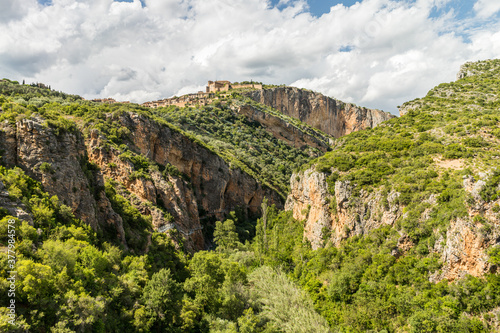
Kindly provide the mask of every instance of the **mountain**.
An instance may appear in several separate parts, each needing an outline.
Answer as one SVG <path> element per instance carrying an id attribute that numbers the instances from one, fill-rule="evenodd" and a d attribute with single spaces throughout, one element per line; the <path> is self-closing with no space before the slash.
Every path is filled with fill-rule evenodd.
<path id="1" fill-rule="evenodd" d="M 375 129 L 351 134 L 337 141 L 334 150 L 307 165 L 291 177 L 291 191 L 285 209 L 292 210 L 295 219 L 306 219 L 305 234 L 315 248 L 322 246 L 324 233 L 337 246 L 344 239 L 357 235 L 366 235 L 375 229 L 390 225 L 398 231 L 397 245 L 392 250 L 397 256 L 416 248 L 440 257 L 444 266 L 431 277 L 434 281 L 459 279 L 467 275 L 481 276 L 497 268 L 488 261 L 487 249 L 497 244 L 500 234 L 498 226 L 499 188 L 499 131 L 498 60 L 467 64 L 462 67 L 458 81 L 440 85 L 429 92 L 427 96 L 404 104 L 400 110 L 402 116 L 384 123 Z"/>
<path id="2" fill-rule="evenodd" d="M 286 86 L 284 87 L 275 87 L 268 89 L 250 91 L 244 94 L 257 102 L 271 107 L 288 116 L 293 117 L 336 138 L 340 137 L 359 130 L 375 127 L 382 122 L 395 117 L 385 112 L 378 110 L 359 107 L 353 104 L 340 101 L 311 91 Z"/>
<path id="3" fill-rule="evenodd" d="M 118 239 L 126 249 L 132 243 L 132 249 L 141 252 L 146 249 L 152 230 L 176 230 L 189 251 L 205 249 L 210 244 L 215 220 L 224 218 L 232 211 L 238 211 L 242 221 L 255 221 L 259 214 L 263 197 L 269 198 L 269 203 L 281 207 L 289 189 L 288 181 L 293 170 L 330 149 L 333 138 L 317 129 L 264 105 L 255 102 L 242 94 L 255 89 L 235 89 L 230 96 L 213 96 L 213 104 L 189 107 L 170 106 L 151 109 L 107 99 L 102 103 L 85 101 L 79 97 L 53 91 L 44 85 L 21 85 L 4 79 L 0 84 L 3 105 L 0 146 L 3 164 L 10 168 L 19 167 L 31 178 L 40 182 L 44 190 L 55 196 L 80 219 L 111 239 Z M 129 222 L 119 212 L 121 208 L 113 201 L 116 196 L 123 198 L 139 212 L 147 231 L 137 229 L 136 223 Z M 303 97 L 313 93 L 308 92 L 302 92 Z M 242 232 L 250 232 L 242 226 Z"/>
<path id="4" fill-rule="evenodd" d="M 160 278 L 175 281 L 171 287 L 185 285 L 180 292 L 199 293 L 190 284 L 196 277 L 197 260 L 209 260 L 210 252 L 195 252 L 223 244 L 218 219 L 229 225 L 229 235 L 237 235 L 232 244 L 242 249 L 249 245 L 239 243 L 254 238 L 256 219 L 265 213 L 283 208 L 293 170 L 330 150 L 334 137 L 266 105 L 254 101 L 244 94 L 254 91 L 254 85 L 205 95 L 211 99 L 208 103 L 152 108 L 107 99 L 87 101 L 80 97 L 55 91 L 42 84 L 25 85 L 5 79 L 0 82 L 0 238 L 3 260 L 7 260 L 11 226 L 15 228 L 16 277 L 19 285 L 17 323 L 13 324 L 10 310 L 1 307 L 2 329 L 13 331 L 59 331 L 108 331 L 126 327 L 141 331 L 185 328 L 181 331 L 199 331 L 211 325 L 204 305 L 197 310 L 188 304 L 173 303 L 173 317 L 179 324 L 171 324 L 155 317 L 159 310 L 147 301 L 163 287 L 147 287 Z M 311 327 L 326 327 L 326 322 L 315 313 L 306 295 L 298 297 L 308 318 L 315 318 Z M 7 294 L 9 271 L 2 270 L 3 301 Z M 262 288 L 268 285 L 266 278 L 274 276 L 277 282 L 289 279 L 279 272 L 276 276 L 265 273 Z M 292 281 L 282 286 L 294 294 L 298 290 Z M 260 327 L 269 320 L 262 316 Z M 215 267 L 223 263 L 216 256 Z M 191 100 L 188 95 L 175 100 Z M 301 96 L 307 96 L 315 93 L 304 91 Z M 238 277 L 231 286 L 242 283 Z M 214 281 L 209 288 L 218 287 Z M 132 305 L 143 304 L 134 310 Z M 237 295 L 231 292 L 230 300 Z"/>
<path id="5" fill-rule="evenodd" d="M 0 331 L 75 332 L 370 332 L 482 332 L 500 330 L 500 240 L 499 108 L 500 60 L 464 64 L 455 82 L 438 85 L 425 96 L 401 105 L 399 118 L 377 110 L 366 109 L 302 89 L 251 83 L 210 82 L 207 91 L 139 105 L 111 100 L 89 101 L 53 90 L 42 84 L 24 85 L 4 79 L 0 83 L 0 263 Z M 15 311 L 3 305 L 12 304 L 10 280 L 15 279 Z"/>

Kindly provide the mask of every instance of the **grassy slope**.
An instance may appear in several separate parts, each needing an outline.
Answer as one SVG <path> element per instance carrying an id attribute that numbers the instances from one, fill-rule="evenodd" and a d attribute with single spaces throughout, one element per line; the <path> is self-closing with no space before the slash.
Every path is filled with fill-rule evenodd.
<path id="1" fill-rule="evenodd" d="M 431 253 L 438 233 L 445 234 L 450 222 L 459 217 L 470 219 L 467 209 L 475 203 L 463 187 L 463 177 L 470 174 L 476 179 L 488 179 L 480 195 L 487 203 L 499 198 L 500 168 L 500 110 L 500 60 L 468 64 L 468 70 L 473 74 L 458 81 L 437 86 L 424 97 L 407 103 L 402 107 L 409 110 L 405 116 L 390 120 L 376 128 L 351 134 L 338 140 L 334 150 L 304 166 L 304 170 L 314 164 L 318 171 L 327 173 L 331 186 L 337 180 L 351 180 L 360 189 L 371 191 L 380 187 L 387 193 L 393 189 L 400 193 L 399 203 L 405 207 L 403 216 L 396 224 L 395 228 L 383 228 L 363 237 L 355 237 L 344 242 L 339 249 L 329 247 L 309 254 L 306 265 L 296 257 L 294 274 L 316 301 L 317 307 L 334 327 L 342 331 L 364 331 L 368 330 L 407 331 L 479 332 L 493 329 L 498 311 L 487 314 L 500 304 L 498 290 L 499 274 L 488 274 L 484 279 L 469 277 L 450 285 L 445 282 L 434 284 L 429 282 L 430 274 L 440 269 L 442 263 L 439 255 Z M 397 260 L 390 254 L 402 233 L 409 235 L 416 246 Z M 498 212 L 496 221 L 489 221 L 480 215 L 474 218 L 485 226 L 480 231 L 487 235 L 498 222 Z M 422 201 L 434 193 L 438 202 L 433 206 Z M 496 264 L 498 249 L 489 249 L 491 263 Z M 493 207 L 494 213 L 499 211 L 498 205 Z"/>
<path id="2" fill-rule="evenodd" d="M 390 120 L 376 128 L 351 134 L 337 141 L 335 150 L 304 166 L 316 165 L 316 170 L 330 173 L 329 180 L 331 184 L 336 180 L 349 180 L 358 185 L 357 189 L 365 188 L 369 191 L 382 186 L 387 193 L 393 189 L 402 194 L 399 198 L 400 204 L 406 206 L 407 217 L 401 221 L 401 228 L 417 241 L 429 236 L 434 228 L 445 230 L 450 219 L 468 214 L 464 202 L 466 195 L 462 185 L 463 176 L 472 175 L 476 180 L 484 177 L 484 172 L 494 172 L 500 165 L 500 152 L 498 148 L 500 142 L 499 113 L 500 100 L 497 95 L 500 87 L 500 73 L 498 61 L 491 61 L 490 65 L 493 71 L 487 70 L 483 73 L 454 82 L 440 85 L 429 92 L 426 97 L 408 103 L 403 106 L 410 110 L 405 116 Z M 433 215 L 425 224 L 418 224 L 417 220 L 425 207 L 422 201 L 432 194 L 437 194 L 439 205 L 436 209 L 441 213 Z M 493 199 L 496 183 L 492 179 L 483 193 L 488 200 Z"/>

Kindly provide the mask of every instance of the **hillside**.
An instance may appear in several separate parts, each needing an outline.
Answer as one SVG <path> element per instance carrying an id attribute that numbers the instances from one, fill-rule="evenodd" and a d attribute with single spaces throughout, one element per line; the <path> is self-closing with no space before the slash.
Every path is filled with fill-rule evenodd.
<path id="1" fill-rule="evenodd" d="M 297 220 L 305 220 L 304 235 L 321 254 L 316 260 L 332 264 L 318 267 L 305 286 L 314 281 L 323 281 L 314 292 L 325 316 L 330 316 L 330 323 L 358 331 L 384 328 L 390 331 L 482 331 L 498 329 L 498 260 L 500 229 L 500 116 L 499 109 L 500 60 L 464 64 L 457 81 L 437 86 L 424 97 L 404 104 L 401 108 L 402 117 L 390 120 L 373 129 L 350 134 L 336 141 L 333 151 L 306 165 L 291 177 L 291 191 L 285 207 Z M 362 314 L 371 319 L 361 319 Z"/>
<path id="2" fill-rule="evenodd" d="M 8 230 L 15 229 L 18 300 L 18 331 L 113 331 L 133 328 L 138 331 L 174 330 L 199 332 L 210 328 L 219 320 L 247 320 L 259 322 L 259 327 L 274 327 L 260 302 L 261 296 L 235 308 L 232 302 L 242 295 L 233 288 L 242 288 L 252 279 L 261 280 L 263 289 L 273 274 L 251 275 L 246 265 L 211 252 L 198 251 L 221 246 L 221 221 L 228 218 L 233 222 L 225 230 L 237 238 L 231 244 L 249 253 L 249 263 L 254 261 L 249 242 L 255 235 L 257 218 L 269 209 L 281 209 L 289 189 L 289 179 L 293 170 L 331 149 L 332 137 L 309 125 L 256 102 L 241 94 L 246 89 L 233 91 L 228 95 L 217 95 L 209 105 L 181 107 L 150 108 L 128 103 L 116 103 L 111 99 L 94 102 L 53 90 L 42 84 L 26 85 L 4 79 L 0 83 L 0 212 L 1 261 L 7 264 Z M 216 271 L 195 272 L 204 263 L 212 265 L 220 275 L 208 284 L 223 296 L 222 288 L 227 288 L 227 297 L 210 304 L 198 299 L 203 284 L 192 282 Z M 320 320 L 305 294 L 297 299 L 304 304 L 306 320 Z M 292 293 L 299 290 L 284 274 L 277 272 L 274 278 Z M 169 314 L 157 315 L 160 308 L 166 311 L 162 292 L 172 292 Z M 8 308 L 0 308 L 2 330 L 16 330 L 7 323 Z M 3 264 L 1 286 L 6 300 L 9 272 Z"/>
<path id="3" fill-rule="evenodd" d="M 104 189 L 107 181 L 112 180 L 123 190 L 120 194 L 133 202 L 135 207 L 152 222 L 151 230 L 176 228 L 187 242 L 188 249 L 199 249 L 209 246 L 215 220 L 223 218 L 236 210 L 247 223 L 259 216 L 260 205 L 264 196 L 280 208 L 289 191 L 289 180 L 293 170 L 330 149 L 333 138 L 310 126 L 264 105 L 256 103 L 240 94 L 250 89 L 234 89 L 230 95 L 217 93 L 211 104 L 182 107 L 172 106 L 152 109 L 130 104 L 113 104 L 89 102 L 78 97 L 50 90 L 42 84 L 24 85 L 4 80 L 0 84 L 3 105 L 1 138 L 2 160 L 9 167 L 17 166 L 26 171 L 29 176 L 40 182 L 49 193 L 56 195 L 80 218 L 97 230 L 111 230 L 108 225 L 114 226 L 124 246 L 134 238 L 145 238 L 121 226 L 121 222 L 112 209 Z M 50 166 L 50 172 L 40 170 L 42 164 Z M 170 184 L 176 184 L 173 193 Z"/>
<path id="4" fill-rule="evenodd" d="M 0 83 L 0 231 L 1 253 L 0 306 L 7 304 L 9 224 L 15 226 L 17 326 L 8 325 L 9 308 L 0 307 L 0 330 L 48 332 L 384 332 L 483 332 L 500 330 L 500 279 L 498 274 L 500 227 L 500 112 L 500 60 L 464 64 L 456 82 L 439 85 L 423 97 L 401 105 L 399 119 L 377 110 L 355 107 L 313 92 L 289 87 L 244 88 L 217 94 L 207 105 L 173 106 L 150 108 L 128 103 L 96 103 L 39 86 L 28 86 L 5 80 Z"/>
<path id="5" fill-rule="evenodd" d="M 380 110 L 370 109 L 343 102 L 323 95 L 319 93 L 293 87 L 280 86 L 262 90 L 252 90 L 243 94 L 257 102 L 275 109 L 284 115 L 295 118 L 336 138 L 343 136 L 356 131 L 375 127 L 382 122 L 395 117 L 392 115 Z"/>
<path id="6" fill-rule="evenodd" d="M 483 72 L 448 84 L 442 84 L 429 92 L 426 97 L 406 103 L 401 107 L 402 117 L 391 120 L 372 130 L 355 133 L 338 140 L 333 151 L 304 167 L 302 172 L 292 177 L 292 195 L 288 198 L 287 209 L 293 210 L 295 217 L 301 219 L 307 217 L 302 212 L 307 206 L 311 206 L 307 220 L 308 237 L 318 246 L 322 227 L 335 234 L 332 239 L 336 245 L 344 237 L 363 234 L 373 229 L 386 225 L 396 226 L 416 243 L 432 235 L 437 238 L 461 218 L 492 223 L 497 216 L 490 210 L 497 205 L 495 192 L 499 155 L 498 148 L 500 133 L 498 127 L 498 70 L 496 61 L 476 64 L 475 68 L 485 68 Z M 310 202 L 303 197 L 311 198 L 315 194 L 315 198 L 330 203 Z"/>

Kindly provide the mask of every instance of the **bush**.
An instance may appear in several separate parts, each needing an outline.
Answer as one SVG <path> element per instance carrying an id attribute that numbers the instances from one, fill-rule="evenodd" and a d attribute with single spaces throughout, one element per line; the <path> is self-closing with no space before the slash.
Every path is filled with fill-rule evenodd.
<path id="1" fill-rule="evenodd" d="M 446 152 L 442 155 L 447 159 L 456 159 L 464 157 L 466 155 L 467 149 L 461 145 L 456 143 L 453 143 L 446 147 Z"/>
<path id="2" fill-rule="evenodd" d="M 40 165 L 39 170 L 43 173 L 54 173 L 56 172 L 52 169 L 52 165 L 50 163 L 44 162 Z"/>
<path id="3" fill-rule="evenodd" d="M 500 171 L 495 170 L 492 176 L 487 180 L 480 193 L 481 196 L 484 201 L 489 202 L 497 200 L 500 196 L 500 191 L 499 187 L 500 183 Z"/>

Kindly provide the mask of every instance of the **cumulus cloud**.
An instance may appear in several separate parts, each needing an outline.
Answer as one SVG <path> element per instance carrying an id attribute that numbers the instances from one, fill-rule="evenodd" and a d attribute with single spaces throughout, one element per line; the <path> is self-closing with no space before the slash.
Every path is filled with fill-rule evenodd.
<path id="1" fill-rule="evenodd" d="M 363 0 L 350 7 L 338 5 L 319 17 L 309 14 L 306 0 L 282 0 L 276 8 L 267 0 L 152 0 L 125 2 L 117 2 L 110 0 L 53 0 L 51 5 L 43 6 L 33 0 L 0 3 L 0 71 L 2 76 L 20 80 L 44 82 L 59 90 L 80 94 L 86 98 L 105 97 L 141 102 L 201 90 L 207 80 L 224 79 L 234 81 L 253 80 L 279 84 L 283 83 L 316 90 L 342 100 L 394 112 L 399 104 L 424 94 L 437 83 L 453 80 L 460 64 L 466 61 L 498 57 L 500 52 L 500 31 L 498 23 L 478 26 L 476 20 L 484 20 L 484 11 L 500 10 L 495 1 L 479 0 L 474 6 L 478 16 L 465 23 L 457 19 L 453 11 L 445 12 L 440 17 L 431 16 L 433 9 L 445 7 L 451 0 Z"/>
<path id="2" fill-rule="evenodd" d="M 494 15 L 500 11 L 500 2 L 496 0 L 478 0 L 474 5 L 474 9 L 477 13 L 479 17 L 488 18 Z"/>

